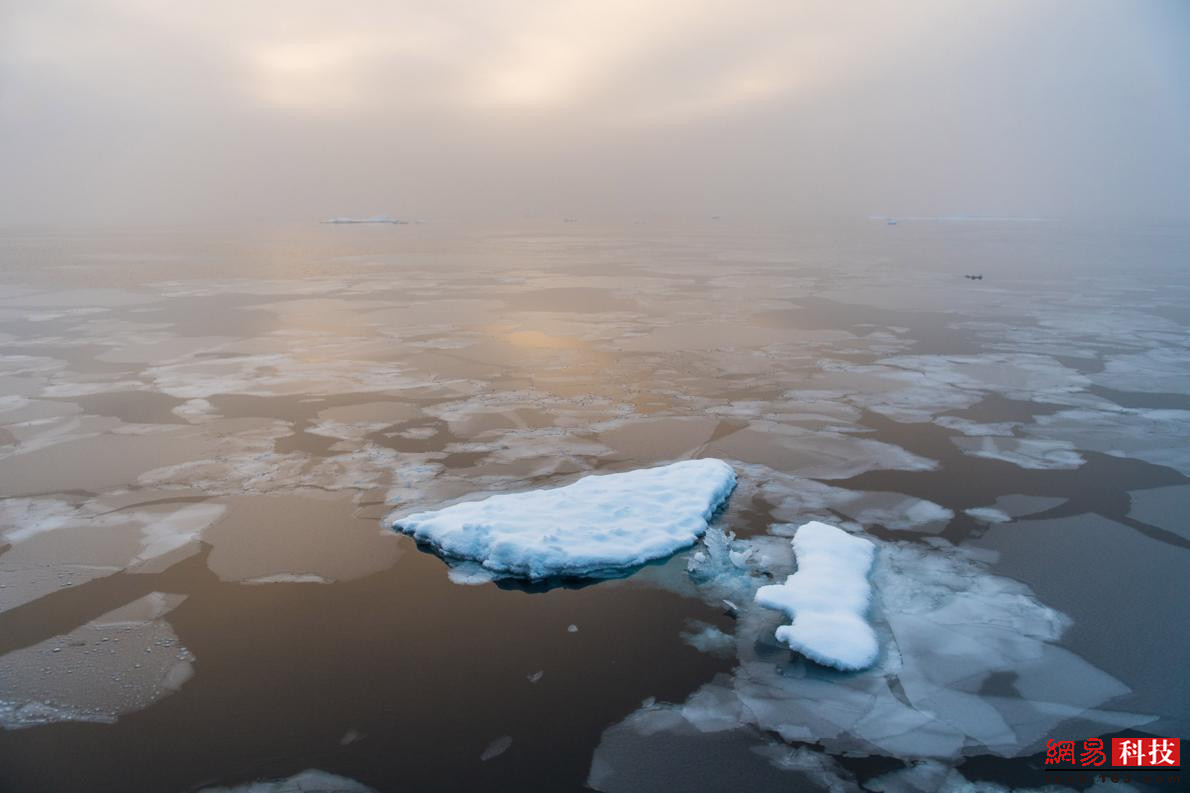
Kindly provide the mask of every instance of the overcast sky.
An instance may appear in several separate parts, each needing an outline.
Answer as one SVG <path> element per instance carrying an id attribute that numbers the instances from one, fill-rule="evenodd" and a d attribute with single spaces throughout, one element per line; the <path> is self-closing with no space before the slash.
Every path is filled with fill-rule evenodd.
<path id="1" fill-rule="evenodd" d="M 0 224 L 252 221 L 304 221 L 333 215 L 386 213 L 431 218 L 645 213 L 785 216 L 982 214 L 1190 221 L 1190 2 L 1183 0 L 905 0 L 898 2 L 700 0 L 358 1 L 0 0 Z"/>

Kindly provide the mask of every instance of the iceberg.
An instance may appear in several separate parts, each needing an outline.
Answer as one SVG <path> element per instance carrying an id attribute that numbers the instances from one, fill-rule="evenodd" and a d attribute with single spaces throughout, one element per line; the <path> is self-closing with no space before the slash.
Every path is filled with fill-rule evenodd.
<path id="1" fill-rule="evenodd" d="M 395 520 L 392 527 L 428 544 L 447 559 L 476 562 L 497 577 L 539 579 L 570 577 L 604 577 L 669 555 L 696 542 L 708 528 L 708 521 L 733 491 L 736 480 L 732 467 L 719 459 L 685 460 L 659 467 L 602 475 L 588 475 L 571 484 L 557 488 L 491 496 L 483 500 L 458 503 L 438 510 L 416 513 Z"/>
<path id="2" fill-rule="evenodd" d="M 800 526 L 792 541 L 799 569 L 782 584 L 763 586 L 757 590 L 755 601 L 762 606 L 783 611 L 793 618 L 793 624 L 779 627 L 775 634 L 776 639 L 818 663 L 849 671 L 864 669 L 874 663 L 878 654 L 878 644 L 874 631 L 865 618 L 871 599 L 871 588 L 867 575 L 872 565 L 875 549 L 873 543 L 825 523 L 813 521 Z"/>

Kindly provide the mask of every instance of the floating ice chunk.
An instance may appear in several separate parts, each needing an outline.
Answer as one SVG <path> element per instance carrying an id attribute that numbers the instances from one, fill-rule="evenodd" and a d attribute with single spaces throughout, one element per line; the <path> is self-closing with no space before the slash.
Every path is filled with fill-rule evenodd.
<path id="1" fill-rule="evenodd" d="M 775 637 L 816 662 L 846 670 L 864 669 L 875 662 L 879 649 L 874 631 L 864 617 L 870 603 L 871 589 L 867 576 L 873 561 L 874 547 L 871 542 L 824 523 L 813 521 L 800 526 L 792 542 L 798 563 L 798 571 L 783 584 L 764 586 L 757 591 L 755 601 L 762 606 L 783 611 L 794 619 L 791 625 L 778 627 Z"/>
<path id="2" fill-rule="evenodd" d="M 1078 409 L 1035 417 L 1035 426 L 1028 429 L 1029 434 L 1047 440 L 1042 442 L 1066 443 L 1088 451 L 1097 451 L 1119 457 L 1127 457 L 1173 468 L 1185 475 L 1190 475 L 1190 411 L 1173 409 L 1141 409 L 1095 410 Z"/>
<path id="3" fill-rule="evenodd" d="M 487 761 L 495 758 L 506 752 L 513 742 L 512 736 L 503 736 L 492 741 L 482 753 L 480 757 L 481 761 Z"/>
<path id="4" fill-rule="evenodd" d="M 528 675 L 526 677 L 527 680 L 532 683 L 537 683 L 543 678 L 544 674 L 544 670 L 538 670 L 538 671 Z"/>
<path id="5" fill-rule="evenodd" d="M 615 474 L 587 476 L 570 485 L 559 488 L 493 496 L 480 501 L 464 502 L 433 511 L 413 514 L 396 520 L 393 527 L 433 546 L 445 556 L 480 562 L 487 571 L 503 576 L 536 579 L 560 576 L 600 576 L 661 558 L 695 542 L 707 530 L 707 522 L 736 485 L 732 467 L 717 459 L 701 459 Z"/>
<path id="6" fill-rule="evenodd" d="M 152 592 L 63 635 L 52 636 L 36 644 L 8 652 L 0 658 L 0 729 L 15 729 L 62 721 L 111 723 L 124 714 L 140 710 L 181 688 L 192 677 L 194 656 L 181 643 L 164 616 L 186 599 L 184 595 Z"/>
<path id="7" fill-rule="evenodd" d="M 246 579 L 241 582 L 250 585 L 257 585 L 279 583 L 311 583 L 322 584 L 333 583 L 333 580 L 324 577 L 316 574 L 304 573 L 299 574 L 295 573 L 280 573 L 276 574 Z"/>
<path id="8" fill-rule="evenodd" d="M 733 637 L 725 633 L 716 626 L 711 624 L 695 620 L 691 620 L 687 631 L 681 633 L 682 640 L 701 652 L 729 656 L 734 652 L 735 642 Z"/>
<path id="9" fill-rule="evenodd" d="M 448 577 L 453 583 L 466 586 L 476 586 L 485 584 L 493 581 L 493 575 L 478 563 L 472 562 L 464 562 L 448 569 Z"/>
<path id="10" fill-rule="evenodd" d="M 992 507 L 979 507 L 964 510 L 965 513 L 972 518 L 982 523 L 1000 523 L 1012 521 L 1012 517 L 1003 511 Z"/>
<path id="11" fill-rule="evenodd" d="M 1073 443 L 1060 440 L 1027 439 L 1007 437 L 983 436 L 951 438 L 953 443 L 970 456 L 1007 462 L 1022 468 L 1034 470 L 1060 470 L 1077 468 L 1084 464 L 1084 458 L 1076 452 Z"/>
<path id="12" fill-rule="evenodd" d="M 570 624 L 566 630 L 570 633 L 577 633 L 579 629 L 576 624 Z"/>
<path id="13" fill-rule="evenodd" d="M 204 788 L 198 793 L 376 793 L 373 789 L 353 780 L 318 770 L 311 769 L 285 779 L 255 782 L 233 787 L 216 787 Z"/>

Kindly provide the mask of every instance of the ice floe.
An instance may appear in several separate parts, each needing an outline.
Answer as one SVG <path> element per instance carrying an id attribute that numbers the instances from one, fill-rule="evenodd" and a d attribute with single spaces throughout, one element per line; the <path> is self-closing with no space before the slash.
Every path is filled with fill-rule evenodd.
<path id="1" fill-rule="evenodd" d="M 730 656 L 734 654 L 735 644 L 734 638 L 715 626 L 711 624 L 691 619 L 687 629 L 680 634 L 683 641 L 701 652 Z"/>
<path id="2" fill-rule="evenodd" d="M 815 521 L 800 526 L 792 541 L 799 569 L 782 584 L 763 586 L 756 591 L 755 601 L 762 606 L 782 611 L 793 619 L 792 625 L 778 627 L 774 637 L 796 651 L 819 663 L 851 671 L 867 668 L 876 660 L 880 648 L 875 633 L 865 618 L 871 599 L 871 588 L 867 577 L 873 561 L 874 547 L 871 541 L 851 535 L 836 527 Z"/>
<path id="3" fill-rule="evenodd" d="M 510 736 L 503 736 L 492 741 L 480 755 L 480 761 L 487 761 L 495 758 L 503 754 L 511 747 L 513 740 Z"/>
<path id="4" fill-rule="evenodd" d="M 1012 516 L 1001 510 L 991 507 L 977 507 L 964 510 L 965 514 L 982 523 L 1000 523 L 1012 521 Z"/>
<path id="5" fill-rule="evenodd" d="M 1115 456 L 1137 459 L 1173 468 L 1185 475 L 1190 475 L 1190 411 L 1173 409 L 1117 409 L 1110 410 L 1066 410 L 1036 418 L 1034 426 L 1027 429 L 1030 434 L 1049 443 L 1074 445 L 1083 450 L 1097 451 Z"/>
<path id="6" fill-rule="evenodd" d="M 700 459 L 614 474 L 590 475 L 559 488 L 490 496 L 484 500 L 463 502 L 434 511 L 406 515 L 393 521 L 393 527 L 429 544 L 448 558 L 480 562 L 486 570 L 499 575 L 535 579 L 569 576 L 597 576 L 614 573 L 668 555 L 695 542 L 706 530 L 709 520 L 736 485 L 732 467 L 717 459 Z"/>
<path id="7" fill-rule="evenodd" d="M 64 635 L 52 637 L 37 644 L 12 651 L 0 657 L 0 728 L 13 729 L 58 721 L 114 722 L 120 715 L 144 708 L 181 687 L 193 675 L 193 656 L 180 642 L 164 616 L 183 602 L 186 596 L 154 592 L 104 615 Z"/>
<path id="8" fill-rule="evenodd" d="M 953 443 L 970 456 L 1007 462 L 1022 468 L 1036 470 L 1058 470 L 1079 468 L 1086 461 L 1075 449 L 1073 443 L 1067 441 L 1008 437 L 981 436 L 977 437 L 957 437 L 951 439 Z"/>
<path id="9" fill-rule="evenodd" d="M 354 780 L 315 769 L 310 769 L 284 779 L 264 781 L 258 781 L 232 787 L 203 787 L 198 793 L 377 793 L 374 789 Z"/>

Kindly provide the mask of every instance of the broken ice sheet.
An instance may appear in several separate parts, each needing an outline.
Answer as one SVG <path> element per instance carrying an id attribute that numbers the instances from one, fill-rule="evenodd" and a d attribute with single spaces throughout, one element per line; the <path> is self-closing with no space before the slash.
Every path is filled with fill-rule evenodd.
<path id="1" fill-rule="evenodd" d="M 951 437 L 952 442 L 970 456 L 1002 461 L 1027 469 L 1040 470 L 1062 470 L 1078 468 L 1085 463 L 1085 459 L 1076 451 L 1073 443 L 1066 441 L 1008 437 L 980 436 L 976 437 Z"/>
<path id="2" fill-rule="evenodd" d="M 1034 425 L 1026 428 L 1027 433 L 1042 443 L 1076 445 L 1080 449 L 1102 452 L 1113 456 L 1131 458 L 1174 468 L 1184 475 L 1190 475 L 1190 411 L 1169 409 L 1118 409 L 1109 410 L 1066 410 L 1036 417 Z"/>
<path id="3" fill-rule="evenodd" d="M 878 525 L 888 529 L 928 533 L 941 532 L 953 517 L 953 511 L 931 501 L 894 492 L 853 490 L 833 486 L 812 479 L 794 476 L 763 466 L 740 466 L 744 501 L 753 492 L 773 506 L 772 517 L 802 523 L 815 519 L 857 531 L 866 526 Z M 850 520 L 839 521 L 839 515 Z"/>
<path id="4" fill-rule="evenodd" d="M 224 515 L 225 506 L 217 503 L 152 503 L 155 495 L 142 491 L 135 493 L 111 494 L 77 504 L 61 499 L 46 498 L 26 499 L 17 498 L 0 500 L 0 524 L 12 526 L 4 536 L 12 545 L 0 558 L 0 611 L 11 609 L 66 586 L 76 585 L 126 569 L 139 573 L 156 572 L 197 551 L 199 538 Z"/>
<path id="5" fill-rule="evenodd" d="M 0 656 L 0 726 L 11 729 L 58 721 L 114 722 L 120 715 L 144 708 L 178 689 L 193 675 L 192 657 L 163 617 L 183 602 L 186 596 L 153 592 L 94 620 L 70 632 Z"/>
<path id="6" fill-rule="evenodd" d="M 758 464 L 793 474 L 821 479 L 846 479 L 867 471 L 881 469 L 922 471 L 935 470 L 937 463 L 891 444 L 846 433 L 807 429 L 765 421 L 755 421 L 748 427 L 711 442 L 705 447 L 708 453 L 744 462 Z"/>
<path id="7" fill-rule="evenodd" d="M 1063 724 L 1074 730 L 1073 740 L 1149 723 L 1151 715 L 1101 709 L 1129 688 L 1057 644 L 1070 620 L 1039 602 L 1027 586 L 989 572 L 976 551 L 956 548 L 940 540 L 927 544 L 875 541 L 878 551 L 871 577 L 874 598 L 870 616 L 884 650 L 873 668 L 857 673 L 842 673 L 813 664 L 778 644 L 771 636 L 781 617 L 751 604 L 741 608 L 735 634 L 738 667 L 699 689 L 683 703 L 649 708 L 649 731 L 681 736 L 685 731 L 722 734 L 753 726 L 789 741 L 812 743 L 831 753 L 879 754 L 892 757 L 952 759 L 975 754 L 1018 756 L 1036 753 L 1044 737 Z M 593 767 L 626 764 L 627 745 L 616 736 L 617 725 L 606 732 Z M 656 762 L 650 752 L 631 751 L 637 765 Z M 755 570 L 741 574 L 754 587 L 764 580 Z M 791 570 L 791 559 L 772 571 L 777 576 Z M 721 575 L 707 580 L 719 587 Z M 632 723 L 643 710 L 623 722 Z"/>

